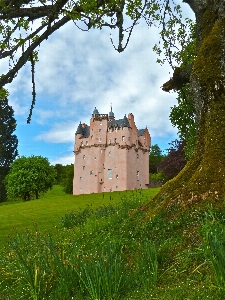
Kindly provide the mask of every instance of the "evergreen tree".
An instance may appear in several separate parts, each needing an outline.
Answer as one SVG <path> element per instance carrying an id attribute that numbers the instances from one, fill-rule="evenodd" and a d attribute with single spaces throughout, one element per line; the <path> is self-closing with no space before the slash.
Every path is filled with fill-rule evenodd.
<path id="1" fill-rule="evenodd" d="M 18 142 L 17 136 L 13 133 L 16 128 L 16 121 L 14 117 L 14 111 L 11 106 L 9 106 L 7 97 L 7 93 L 5 90 L 1 90 L 0 93 L 0 202 L 1 202 L 6 200 L 6 191 L 5 186 L 3 182 L 5 178 L 8 173 L 11 164 L 18 154 L 17 148 Z"/>

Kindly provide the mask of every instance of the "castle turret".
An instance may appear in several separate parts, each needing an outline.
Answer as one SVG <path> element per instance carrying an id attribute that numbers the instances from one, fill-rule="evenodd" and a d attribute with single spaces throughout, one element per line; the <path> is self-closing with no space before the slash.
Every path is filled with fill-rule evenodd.
<path id="1" fill-rule="evenodd" d="M 108 115 L 109 117 L 109 121 L 111 121 L 115 119 L 114 114 L 112 111 L 112 104 L 111 106 L 111 110 Z"/>

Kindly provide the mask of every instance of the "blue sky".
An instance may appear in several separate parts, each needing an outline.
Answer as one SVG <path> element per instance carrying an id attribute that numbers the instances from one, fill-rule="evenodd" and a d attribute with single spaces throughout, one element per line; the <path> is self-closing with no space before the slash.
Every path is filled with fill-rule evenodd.
<path id="1" fill-rule="evenodd" d="M 176 93 L 164 93 L 160 88 L 170 77 L 171 70 L 167 65 L 161 66 L 156 63 L 156 56 L 152 50 L 153 45 L 158 42 L 158 29 L 154 27 L 149 29 L 146 24 L 142 23 L 136 26 L 126 49 L 121 54 L 115 51 L 110 40 L 110 33 L 108 29 L 85 32 L 80 30 L 71 22 L 59 30 L 40 46 L 39 53 L 39 61 L 36 66 L 35 76 L 36 80 L 36 103 L 32 117 L 31 124 L 26 124 L 32 97 L 30 67 L 29 63 L 20 71 L 14 82 L 5 87 L 10 91 L 9 103 L 13 106 L 17 123 L 16 135 L 19 141 L 18 151 L 20 156 L 40 155 L 48 158 L 51 164 L 69 164 L 74 162 L 74 156 L 73 152 L 75 132 L 80 121 L 88 124 L 95 105 L 100 113 L 109 113 L 111 103 L 116 118 L 122 118 L 124 114 L 133 113 L 138 129 L 148 127 L 152 140 L 152 144 L 158 144 L 162 150 L 168 148 L 168 143 L 177 138 L 177 129 L 173 128 L 169 120 L 170 107 L 176 104 Z M 1 69 L 7 68 L 7 62 L 1 62 Z M 190 11 L 186 4 L 183 9 Z M 113 35 L 116 44 L 116 31 Z"/>

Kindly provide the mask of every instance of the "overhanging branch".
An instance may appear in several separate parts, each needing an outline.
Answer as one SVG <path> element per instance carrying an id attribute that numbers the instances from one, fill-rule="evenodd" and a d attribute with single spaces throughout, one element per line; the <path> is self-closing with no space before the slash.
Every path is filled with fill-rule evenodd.
<path id="1" fill-rule="evenodd" d="M 184 67 L 179 67 L 175 68 L 173 75 L 173 76 L 170 80 L 163 84 L 162 89 L 164 91 L 168 92 L 172 90 L 179 90 L 186 84 L 190 82 L 190 77 L 192 69 L 192 65 L 188 65 Z"/>

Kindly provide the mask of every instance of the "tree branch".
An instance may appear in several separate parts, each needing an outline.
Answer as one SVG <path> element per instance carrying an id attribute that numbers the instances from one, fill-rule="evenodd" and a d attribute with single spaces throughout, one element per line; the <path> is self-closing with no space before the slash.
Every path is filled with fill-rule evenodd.
<path id="1" fill-rule="evenodd" d="M 5 84 L 10 83 L 11 83 L 18 72 L 27 61 L 34 50 L 37 47 L 55 31 L 59 29 L 59 28 L 67 23 L 70 19 L 69 17 L 65 16 L 51 27 L 47 28 L 45 32 L 37 39 L 33 42 L 21 56 L 18 60 L 14 67 L 6 74 L 3 74 L 0 78 L 0 88 L 4 86 Z"/>
<path id="2" fill-rule="evenodd" d="M 163 84 L 162 89 L 164 91 L 168 92 L 172 90 L 179 90 L 186 84 L 190 82 L 190 77 L 192 69 L 192 65 L 188 65 L 184 67 L 179 67 L 175 68 L 173 75 L 173 76 L 170 80 Z"/>

